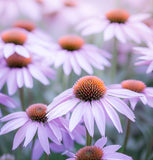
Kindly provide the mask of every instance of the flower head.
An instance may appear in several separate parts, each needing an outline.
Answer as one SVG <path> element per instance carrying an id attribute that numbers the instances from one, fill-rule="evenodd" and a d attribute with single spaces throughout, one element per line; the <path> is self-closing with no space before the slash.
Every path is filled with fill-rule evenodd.
<path id="1" fill-rule="evenodd" d="M 135 41 L 136 43 L 140 43 L 143 39 L 144 41 L 146 40 L 150 37 L 151 40 L 151 35 L 153 34 L 150 28 L 145 25 L 142 21 L 143 20 L 149 17 L 149 15 L 145 14 L 134 15 L 130 15 L 126 10 L 120 9 L 115 9 L 106 13 L 104 16 L 100 17 L 96 17 L 90 18 L 87 20 L 79 24 L 78 29 L 82 29 L 82 34 L 85 35 L 89 35 L 95 33 L 104 32 L 104 40 L 106 41 L 111 39 L 114 37 L 116 37 L 119 41 L 124 43 L 127 42 L 128 39 Z"/>
<path id="2" fill-rule="evenodd" d="M 114 160 L 132 160 L 132 158 L 131 157 L 121 153 L 117 152 L 117 150 L 122 146 L 118 145 L 112 145 L 106 146 L 104 147 L 105 143 L 106 145 L 107 140 L 108 139 L 104 137 L 96 141 L 95 145 L 91 146 L 87 146 L 82 148 L 78 151 L 77 152 L 76 154 L 70 152 L 66 152 L 66 154 L 70 157 L 72 157 L 66 160 L 111 160 L 109 159 Z"/>
<path id="3" fill-rule="evenodd" d="M 139 100 L 141 100 L 144 105 L 146 105 L 146 104 L 151 107 L 153 107 L 153 87 L 147 87 L 145 83 L 139 80 L 129 79 L 130 80 L 125 80 L 120 83 L 122 84 L 119 84 L 111 85 L 111 88 L 118 89 L 127 89 L 132 91 L 140 95 L 139 97 L 128 98 L 129 101 L 133 110 L 134 110 L 136 105 Z"/>
<path id="4" fill-rule="evenodd" d="M 49 120 L 56 117 L 60 116 L 72 111 L 72 115 L 71 115 L 69 127 L 71 132 L 78 124 L 82 119 L 90 135 L 93 136 L 94 132 L 94 118 L 101 135 L 105 135 L 105 131 L 106 117 L 107 116 L 110 118 L 116 128 L 117 128 L 118 132 L 122 132 L 122 128 L 121 125 L 120 120 L 117 113 L 116 114 L 116 110 L 121 113 L 127 117 L 131 120 L 134 121 L 134 115 L 133 113 L 125 103 L 121 100 L 118 98 L 130 98 L 139 97 L 140 95 L 132 91 L 125 89 L 113 89 L 107 88 L 102 80 L 95 76 L 86 76 L 81 78 L 74 84 L 73 88 L 71 88 L 62 93 L 58 96 L 54 98 L 53 102 L 48 106 L 48 111 L 49 111 L 48 116 Z M 51 109 L 53 110 L 51 112 L 50 109 Z"/>
<path id="5" fill-rule="evenodd" d="M 104 66 L 110 66 L 110 62 L 106 59 L 112 57 L 106 51 L 98 49 L 98 48 L 93 45 L 89 44 L 86 44 L 83 39 L 83 38 L 80 37 L 75 35 L 66 35 L 68 36 L 64 36 L 59 39 L 57 46 L 54 52 L 55 52 L 56 55 L 57 53 L 54 64 L 57 69 L 59 66 L 63 65 L 63 69 L 65 74 L 68 75 L 71 73 L 72 69 L 78 75 L 82 74 L 81 73 L 81 68 L 85 70 L 88 74 L 93 74 L 93 70 L 91 66 L 94 66 L 95 68 L 103 70 L 104 68 Z"/>
<path id="6" fill-rule="evenodd" d="M 0 69 L 1 73 L 0 78 L 1 83 L 0 87 L 1 89 L 4 85 L 6 81 L 8 89 L 8 91 L 9 95 L 13 95 L 16 92 L 17 88 L 21 88 L 25 85 L 28 88 L 32 88 L 33 86 L 33 77 L 42 83 L 42 84 L 47 85 L 49 84 L 49 80 L 46 78 L 48 77 L 54 80 L 55 72 L 48 64 L 47 65 L 45 59 L 38 57 L 37 58 L 31 55 L 31 56 L 27 58 L 16 53 L 16 52 L 7 58 L 2 58 L 1 60 Z"/>
<path id="7" fill-rule="evenodd" d="M 0 36 L 0 41 L 1 57 L 7 58 L 15 53 L 17 54 L 25 57 L 28 58 L 32 55 L 44 57 L 47 59 L 50 56 L 48 56 L 51 49 L 51 48 L 47 47 L 49 46 L 48 41 L 40 36 L 35 36 L 26 31 L 25 29 L 21 28 L 11 28 L 13 29 L 9 29 L 2 32 Z M 29 26 L 25 26 L 27 27 L 31 28 Z"/>
<path id="8" fill-rule="evenodd" d="M 22 142 L 24 139 L 25 137 L 24 146 L 25 147 L 32 141 L 37 131 L 39 141 L 41 146 L 46 153 L 49 154 L 50 154 L 49 143 L 48 139 L 49 139 L 55 143 L 60 144 L 62 137 L 61 129 L 65 126 L 63 118 L 58 118 L 48 122 L 48 119 L 46 115 L 47 114 L 46 109 L 47 111 L 47 107 L 45 104 L 37 103 L 39 104 L 34 104 L 28 107 L 25 112 L 18 112 L 12 113 L 0 119 L 1 122 L 4 122 L 9 121 L 1 128 L 0 133 L 0 135 L 2 135 L 19 128 L 20 129 L 16 132 L 13 143 L 13 150 L 17 148 Z"/>

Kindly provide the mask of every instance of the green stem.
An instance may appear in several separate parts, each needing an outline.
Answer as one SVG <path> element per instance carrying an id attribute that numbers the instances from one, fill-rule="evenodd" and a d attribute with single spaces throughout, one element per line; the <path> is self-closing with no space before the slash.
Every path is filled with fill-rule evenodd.
<path id="1" fill-rule="evenodd" d="M 49 160 L 49 155 L 46 154 L 45 159 L 45 160 Z"/>
<path id="2" fill-rule="evenodd" d="M 87 129 L 86 130 L 86 146 L 91 146 L 92 142 L 92 138 L 89 133 Z"/>
<path id="3" fill-rule="evenodd" d="M 19 94 L 21 105 L 23 111 L 25 111 L 24 104 L 24 91 L 23 87 L 21 88 L 19 88 Z"/>
<path id="4" fill-rule="evenodd" d="M 147 149 L 146 156 L 145 160 L 148 160 L 153 146 L 153 137 L 152 135 L 152 139 L 151 139 L 149 144 L 148 145 Z"/>
<path id="5" fill-rule="evenodd" d="M 117 69 L 117 60 L 118 56 L 117 45 L 117 40 L 118 39 L 114 38 L 114 49 L 113 56 L 111 62 L 111 83 L 113 83 L 116 75 Z"/>
<path id="6" fill-rule="evenodd" d="M 124 143 L 123 144 L 123 148 L 122 152 L 124 153 L 126 149 L 127 144 L 129 137 L 130 129 L 130 125 L 131 123 L 129 119 L 128 118 L 127 124 L 125 136 Z"/>

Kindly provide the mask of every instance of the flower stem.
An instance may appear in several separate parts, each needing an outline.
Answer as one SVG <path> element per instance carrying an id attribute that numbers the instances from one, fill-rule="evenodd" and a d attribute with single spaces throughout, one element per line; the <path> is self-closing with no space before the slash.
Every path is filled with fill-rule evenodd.
<path id="1" fill-rule="evenodd" d="M 25 111 L 24 104 L 24 91 L 23 87 L 21 88 L 19 88 L 19 94 L 21 105 L 23 111 Z"/>
<path id="2" fill-rule="evenodd" d="M 148 160 L 151 152 L 151 150 L 153 146 L 153 135 L 152 137 L 149 144 L 148 145 L 147 149 L 146 156 L 145 160 Z"/>
<path id="3" fill-rule="evenodd" d="M 45 159 L 45 160 L 49 160 L 49 155 L 46 154 Z"/>
<path id="4" fill-rule="evenodd" d="M 125 152 L 128 140 L 130 131 L 130 125 L 131 123 L 129 119 L 128 118 L 127 123 L 126 132 L 124 141 L 123 146 L 122 152 L 124 153 Z"/>
<path id="5" fill-rule="evenodd" d="M 92 142 L 92 138 L 89 133 L 87 129 L 86 130 L 86 146 L 91 146 Z"/>
<path id="6" fill-rule="evenodd" d="M 117 69 L 117 60 L 118 56 L 117 45 L 117 40 L 118 39 L 114 38 L 114 49 L 113 56 L 111 62 L 111 77 L 110 75 L 111 79 L 111 83 L 113 83 L 116 75 Z"/>

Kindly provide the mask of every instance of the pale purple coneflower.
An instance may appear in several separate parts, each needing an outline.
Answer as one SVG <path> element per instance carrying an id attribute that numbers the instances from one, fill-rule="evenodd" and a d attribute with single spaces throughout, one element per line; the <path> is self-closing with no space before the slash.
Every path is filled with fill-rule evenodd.
<path id="1" fill-rule="evenodd" d="M 127 89 L 132 91 L 140 95 L 140 97 L 133 97 L 132 99 L 132 97 L 127 99 L 130 103 L 132 109 L 134 110 L 136 105 L 139 100 L 141 100 L 144 105 L 147 105 L 153 108 L 153 87 L 147 87 L 145 83 L 139 80 L 129 79 L 130 80 L 125 80 L 120 83 L 122 84 L 115 84 L 110 86 L 110 88 L 115 89 Z M 125 99 L 126 101 L 126 98 Z"/>
<path id="2" fill-rule="evenodd" d="M 7 25 L 18 18 L 19 16 L 20 18 L 21 14 L 25 15 L 32 19 L 33 20 L 40 20 L 41 16 L 40 7 L 35 1 L 36 0 L 12 0 L 14 1 L 10 0 L 0 0 L 0 12 L 1 24 L 6 25 Z"/>
<path id="3" fill-rule="evenodd" d="M 135 63 L 136 66 L 143 65 L 149 66 L 148 67 L 146 73 L 151 73 L 153 70 L 153 53 L 152 55 L 153 51 L 153 42 L 149 41 L 151 42 L 147 42 L 147 47 L 134 47 L 133 49 L 135 53 L 140 55 L 138 58 L 138 62 Z"/>
<path id="4" fill-rule="evenodd" d="M 62 136 L 61 129 L 65 125 L 62 117 L 58 118 L 55 119 L 49 122 L 47 117 L 46 114 L 47 106 L 43 104 L 37 103 L 39 104 L 34 104 L 29 106 L 24 113 L 23 111 L 12 113 L 0 119 L 1 122 L 8 122 L 1 128 L 0 133 L 0 135 L 3 135 L 8 133 L 19 128 L 19 129 L 16 133 L 13 141 L 13 145 L 12 149 L 15 150 L 23 141 L 25 139 L 23 146 L 26 147 L 33 139 L 37 131 L 38 138 L 42 148 L 48 154 L 50 154 L 49 141 L 49 139 L 55 143 L 60 144 L 62 140 Z"/>
<path id="5" fill-rule="evenodd" d="M 92 160 L 90 159 L 95 160 L 132 160 L 132 157 L 126 155 L 122 153 L 116 152 L 122 147 L 119 145 L 111 145 L 105 146 L 106 142 L 107 142 L 107 138 L 105 137 L 101 137 L 103 138 L 98 139 L 93 146 L 87 146 L 82 148 L 76 152 L 76 154 L 67 151 L 65 154 L 69 156 L 70 157 L 72 157 L 65 160 Z"/>
<path id="6" fill-rule="evenodd" d="M 118 131 L 118 132 L 122 132 L 122 127 L 120 121 L 120 119 L 116 111 L 116 110 L 130 119 L 130 120 L 135 121 L 134 119 L 135 117 L 133 113 L 127 105 L 127 104 L 123 102 L 120 98 L 131 98 L 140 96 L 140 95 L 136 93 L 126 89 L 107 89 L 104 84 L 102 80 L 95 76 L 86 76 L 81 78 L 80 78 L 73 87 L 60 94 L 59 96 L 55 97 L 52 103 L 48 106 L 48 110 L 49 112 L 47 116 L 48 116 L 49 120 L 51 120 L 55 118 L 65 114 L 71 111 L 72 111 L 72 115 L 71 115 L 69 127 L 71 132 L 74 129 L 82 119 L 91 137 L 92 136 L 93 138 L 94 130 L 94 118 L 100 132 L 103 137 L 105 134 L 106 117 L 109 117 Z"/>
<path id="7" fill-rule="evenodd" d="M 86 44 L 83 39 L 83 38 L 80 37 L 75 35 L 68 35 L 60 38 L 57 45 L 57 49 L 54 51 L 56 55 L 55 56 L 55 60 L 54 65 L 55 63 L 55 68 L 57 68 L 62 65 L 63 65 L 63 69 L 65 74 L 68 75 L 72 72 L 72 68 L 75 73 L 75 74 L 80 75 L 81 73 L 81 69 L 85 70 L 88 74 L 93 74 L 93 71 L 92 66 L 98 69 L 104 70 L 104 66 L 110 67 L 110 63 L 107 58 L 111 58 L 111 55 L 107 52 L 104 50 L 102 50 L 91 44 Z"/>
<path id="8" fill-rule="evenodd" d="M 1 31 L 0 38 L 0 45 L 1 57 L 3 57 L 7 58 L 15 53 L 17 54 L 25 57 L 28 58 L 30 57 L 30 55 L 42 56 L 46 56 L 46 57 L 50 54 L 48 53 L 49 51 L 47 47 L 46 49 L 46 44 L 48 47 L 48 43 L 50 42 L 42 42 L 44 41 L 40 38 L 37 38 L 37 42 L 35 36 L 31 36 L 31 34 L 27 34 L 29 33 L 25 30 L 20 28 L 10 28 L 12 29 L 8 29 L 2 32 Z"/>
<path id="9" fill-rule="evenodd" d="M 88 35 L 101 32 L 104 32 L 104 41 L 106 41 L 111 39 L 114 37 L 116 37 L 119 41 L 123 43 L 127 42 L 127 40 L 132 40 L 136 42 L 137 43 L 139 43 L 144 40 L 151 39 L 153 34 L 152 30 L 148 27 L 142 22 L 143 20 L 149 17 L 149 15 L 147 14 L 142 14 L 130 15 L 126 10 L 120 9 L 115 9 L 106 13 L 104 16 L 98 17 L 89 18 L 89 19 L 79 24 L 77 28 L 82 30 L 82 35 Z"/>
<path id="10" fill-rule="evenodd" d="M 7 58 L 3 58 L 1 59 L 0 68 L 0 88 L 2 88 L 3 87 L 5 83 L 7 83 L 8 91 L 9 95 L 13 95 L 16 92 L 17 88 L 21 88 L 25 85 L 28 88 L 32 88 L 33 86 L 33 78 L 37 79 L 40 82 L 45 85 L 47 85 L 49 84 L 49 80 L 46 78 L 48 77 L 54 80 L 55 72 L 50 66 L 45 63 L 46 62 L 45 58 L 44 60 L 41 58 L 37 58 L 31 55 L 29 58 L 26 58 L 18 54 L 15 53 L 13 54 Z"/>

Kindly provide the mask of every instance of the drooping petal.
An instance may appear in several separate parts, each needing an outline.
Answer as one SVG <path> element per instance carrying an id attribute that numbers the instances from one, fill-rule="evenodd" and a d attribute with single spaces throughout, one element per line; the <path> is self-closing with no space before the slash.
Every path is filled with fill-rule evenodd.
<path id="1" fill-rule="evenodd" d="M 121 98 L 128 98 L 141 97 L 142 95 L 138 93 L 131 91 L 127 89 L 108 89 L 107 92 L 107 94 L 113 96 Z"/>
<path id="2" fill-rule="evenodd" d="M 17 118 L 19 119 L 14 119 L 8 122 L 1 128 L 0 135 L 2 135 L 12 131 L 20 127 L 25 124 L 28 120 L 27 118 Z"/>
<path id="3" fill-rule="evenodd" d="M 87 113 L 83 115 L 85 125 L 91 137 L 93 137 L 94 133 L 94 118 L 92 112 L 91 106 L 90 103 L 86 102 L 86 104 L 84 104 L 84 109 L 85 111 L 83 112 Z"/>
<path id="4" fill-rule="evenodd" d="M 12 95 L 16 92 L 17 88 L 16 77 L 16 71 L 17 70 L 13 69 L 9 72 L 7 79 L 8 92 L 10 94 L 8 95 Z"/>
<path id="5" fill-rule="evenodd" d="M 98 128 L 102 136 L 105 136 L 105 124 L 106 126 L 105 122 L 106 124 L 104 109 L 103 111 L 102 105 L 99 105 L 101 104 L 95 101 L 93 102 L 92 103 L 92 112 Z"/>
<path id="6" fill-rule="evenodd" d="M 75 99 L 68 100 L 60 104 L 56 107 L 53 109 L 47 114 L 49 119 L 47 120 L 49 121 L 56 118 L 66 114 L 67 113 L 73 109 L 80 100 L 75 98 Z"/>
<path id="7" fill-rule="evenodd" d="M 47 108 L 47 112 L 59 104 L 73 97 L 74 97 L 73 92 L 73 88 L 69 88 L 71 89 L 68 89 L 60 94 L 56 97 L 54 98 L 52 103 L 49 104 Z"/>
<path id="8" fill-rule="evenodd" d="M 110 104 L 119 112 L 127 117 L 132 121 L 135 121 L 135 117 L 133 112 L 132 112 L 128 106 L 128 105 L 118 98 L 114 97 L 109 98 L 111 97 L 105 97 L 105 100 Z"/>
<path id="9" fill-rule="evenodd" d="M 28 129 L 25 134 L 24 148 L 25 147 L 31 142 L 31 141 L 35 135 L 38 127 L 38 123 L 36 122 L 32 122 L 32 120 L 30 124 L 29 122 Z"/>
<path id="10" fill-rule="evenodd" d="M 27 127 L 29 123 L 30 122 L 25 123 L 16 133 L 13 141 L 13 145 L 12 150 L 14 150 L 21 144 L 25 137 L 26 132 L 28 128 Z"/>
<path id="11" fill-rule="evenodd" d="M 26 113 L 22 111 L 20 112 L 15 112 L 5 116 L 6 117 L 1 118 L 0 121 L 3 122 L 8 121 L 12 119 L 20 118 L 24 117 L 22 118 L 28 118 Z"/>
<path id="12" fill-rule="evenodd" d="M 13 43 L 7 43 L 9 44 L 5 44 L 4 48 L 3 52 L 4 50 L 4 57 L 7 58 L 13 54 L 14 54 L 15 51 L 14 48 L 15 47 Z"/>
<path id="13" fill-rule="evenodd" d="M 24 81 L 23 74 L 22 73 L 22 69 L 17 69 L 16 74 L 16 76 L 17 84 L 19 88 L 23 87 Z"/>
<path id="14" fill-rule="evenodd" d="M 81 54 L 82 53 L 77 52 L 79 53 L 75 54 L 76 59 L 81 68 L 82 68 L 89 74 L 93 74 L 93 70 L 91 66 L 88 62 Z"/>
<path id="15" fill-rule="evenodd" d="M 48 122 L 49 126 L 58 140 L 61 141 L 62 139 L 62 134 L 60 128 L 57 126 L 51 121 L 49 124 Z"/>
<path id="16" fill-rule="evenodd" d="M 78 125 L 81 120 L 84 113 L 84 105 L 87 103 L 81 102 L 75 107 L 75 108 L 72 113 L 70 120 L 69 125 L 70 132 L 72 132 L 74 128 Z"/>
<path id="17" fill-rule="evenodd" d="M 48 85 L 49 83 L 48 79 L 47 79 L 43 73 L 37 68 L 35 68 L 37 67 L 31 64 L 29 65 L 28 66 L 29 70 L 32 75 L 32 76 L 45 85 Z"/>
<path id="18" fill-rule="evenodd" d="M 122 127 L 120 121 L 120 119 L 118 115 L 111 105 L 103 98 L 101 101 L 101 102 L 103 105 L 109 117 L 118 131 L 120 133 L 122 133 Z"/>
<path id="19" fill-rule="evenodd" d="M 31 75 L 27 68 L 23 67 L 22 70 L 22 72 L 24 79 L 25 86 L 28 88 L 32 88 L 33 86 L 33 80 Z"/>
<path id="20" fill-rule="evenodd" d="M 38 126 L 38 137 L 41 145 L 44 151 L 49 155 L 50 153 L 49 144 L 47 130 L 45 126 L 44 127 L 42 123 L 41 122 Z"/>
<path id="21" fill-rule="evenodd" d="M 15 48 L 15 52 L 24 57 L 29 58 L 30 56 L 29 52 L 22 46 L 20 45 L 16 45 Z"/>
<path id="22" fill-rule="evenodd" d="M 16 104 L 17 105 L 15 101 L 11 98 L 8 96 L 1 93 L 0 94 L 0 103 L 4 105 L 5 106 L 12 108 L 15 108 Z"/>

